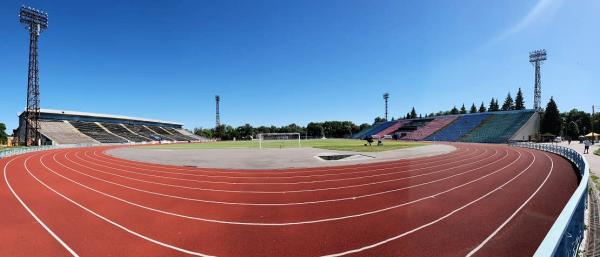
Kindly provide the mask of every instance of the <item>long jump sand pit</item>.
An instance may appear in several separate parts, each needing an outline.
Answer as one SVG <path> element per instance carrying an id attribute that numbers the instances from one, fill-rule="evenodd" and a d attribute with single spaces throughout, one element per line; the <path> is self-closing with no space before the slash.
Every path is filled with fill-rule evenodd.
<path id="1" fill-rule="evenodd" d="M 445 144 L 431 144 L 427 145 L 379 152 L 361 152 L 329 150 L 307 147 L 296 148 L 234 149 L 170 149 L 150 148 L 142 146 L 112 149 L 106 152 L 113 156 L 136 161 L 161 164 L 210 168 L 237 169 L 277 169 L 334 166 L 381 162 L 404 159 L 424 157 L 446 154 L 455 151 L 456 147 Z M 325 160 L 317 156 L 329 156 L 332 155 L 352 155 L 351 157 L 335 160 Z"/>

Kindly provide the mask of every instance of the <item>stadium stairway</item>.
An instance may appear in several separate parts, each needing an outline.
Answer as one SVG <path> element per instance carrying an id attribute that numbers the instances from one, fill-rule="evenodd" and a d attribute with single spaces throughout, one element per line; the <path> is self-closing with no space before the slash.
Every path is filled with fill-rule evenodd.
<path id="1" fill-rule="evenodd" d="M 93 122 L 70 121 L 70 124 L 74 126 L 78 130 L 82 133 L 90 137 L 99 142 L 104 143 L 126 143 L 129 141 L 117 136 L 109 132 L 103 128 L 99 125 Z"/>
<path id="2" fill-rule="evenodd" d="M 410 122 L 409 120 L 398 120 L 390 126 L 384 129 L 376 134 L 379 137 L 383 137 L 386 135 L 390 135 L 392 134 L 401 127 Z"/>
<path id="3" fill-rule="evenodd" d="M 182 140 L 177 140 L 175 136 L 172 135 L 163 129 L 157 126 L 145 126 L 145 127 L 154 132 L 160 137 L 164 140 L 176 141 L 180 141 Z"/>
<path id="4" fill-rule="evenodd" d="M 173 129 L 175 130 L 181 134 L 190 138 L 195 141 L 208 141 L 208 139 L 201 137 L 192 133 L 187 130 L 183 129 Z"/>
<path id="5" fill-rule="evenodd" d="M 490 119 L 483 123 L 460 139 L 460 141 L 467 142 L 494 143 L 505 143 L 529 120 L 534 113 L 534 110 L 526 110 L 522 111 L 494 112 Z"/>
<path id="6" fill-rule="evenodd" d="M 437 117 L 432 121 L 418 128 L 418 129 L 402 138 L 404 140 L 422 140 L 439 130 L 445 127 L 449 124 L 453 122 L 458 117 L 455 115 L 451 115 L 449 116 L 443 116 Z"/>
<path id="7" fill-rule="evenodd" d="M 40 125 L 40 133 L 49 139 L 53 141 L 53 144 L 63 145 L 64 144 L 96 144 L 99 142 L 84 134 L 79 131 L 69 123 L 65 121 L 39 121 Z"/>
<path id="8" fill-rule="evenodd" d="M 426 138 L 426 140 L 433 141 L 458 141 L 462 137 L 480 125 L 484 121 L 492 115 L 489 113 L 477 113 L 473 114 L 459 115 L 453 122 L 437 132 L 432 134 Z"/>
<path id="9" fill-rule="evenodd" d="M 132 132 L 125 127 L 121 124 L 111 123 L 101 123 L 102 126 L 106 129 L 112 133 L 116 135 L 124 138 L 132 142 L 145 142 L 152 141 L 149 139 L 141 136 Z"/>

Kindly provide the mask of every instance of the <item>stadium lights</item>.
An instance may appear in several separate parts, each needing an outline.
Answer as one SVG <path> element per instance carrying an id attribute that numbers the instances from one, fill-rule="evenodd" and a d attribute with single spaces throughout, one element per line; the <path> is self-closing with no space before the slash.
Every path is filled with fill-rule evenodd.
<path id="1" fill-rule="evenodd" d="M 547 54 L 545 49 L 539 49 L 541 50 L 536 50 L 529 53 L 530 61 L 532 63 L 534 63 L 547 60 Z"/>
<path id="2" fill-rule="evenodd" d="M 48 14 L 45 12 L 31 8 L 32 7 L 23 6 L 20 10 L 19 19 L 20 17 L 20 23 L 24 24 L 29 27 L 30 32 L 34 32 L 39 33 L 48 28 Z"/>

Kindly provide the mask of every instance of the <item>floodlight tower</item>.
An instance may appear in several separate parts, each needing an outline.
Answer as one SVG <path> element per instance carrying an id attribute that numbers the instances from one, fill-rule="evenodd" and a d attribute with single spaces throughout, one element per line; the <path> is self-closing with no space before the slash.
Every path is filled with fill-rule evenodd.
<path id="1" fill-rule="evenodd" d="M 30 7 L 22 6 L 19 13 L 20 23 L 25 25 L 29 32 L 30 36 L 29 55 L 28 76 L 26 117 L 25 122 L 25 142 L 27 146 L 36 145 L 40 145 L 39 124 L 38 120 L 39 118 L 40 104 L 38 52 L 38 41 L 40 33 L 48 28 L 48 14 L 42 11 Z"/>
<path id="2" fill-rule="evenodd" d="M 387 122 L 388 118 L 388 106 L 389 92 L 388 94 L 387 92 L 383 94 L 383 98 L 385 102 L 385 119 Z"/>
<path id="3" fill-rule="evenodd" d="M 220 101 L 220 96 L 218 95 L 215 96 L 216 104 L 216 129 L 218 129 L 219 128 L 221 124 L 220 123 L 220 113 L 219 109 Z"/>
<path id="4" fill-rule="evenodd" d="M 546 56 L 546 52 L 545 48 L 540 50 L 536 50 L 529 53 L 529 62 L 533 64 L 535 68 L 535 72 L 534 93 L 534 108 L 537 112 L 541 111 L 541 80 L 540 67 L 543 61 L 547 60 Z"/>

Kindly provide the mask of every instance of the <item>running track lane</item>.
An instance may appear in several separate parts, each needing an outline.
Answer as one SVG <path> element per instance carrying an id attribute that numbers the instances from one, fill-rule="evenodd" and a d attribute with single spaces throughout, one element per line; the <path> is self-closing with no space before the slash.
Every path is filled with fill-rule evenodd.
<path id="1" fill-rule="evenodd" d="M 266 171 L 196 169 L 147 164 L 116 159 L 91 148 L 60 150 L 35 153 L 0 161 L 0 165 L 6 168 L 6 178 L 0 189 L 1 201 L 12 211 L 0 213 L 2 228 L 12 232 L 1 242 L 0 255 L 20 256 L 69 256 L 75 254 L 83 256 L 182 256 L 191 255 L 244 256 L 310 256 L 345 253 L 360 256 L 463 256 L 471 252 L 477 256 L 524 256 L 531 255 L 576 187 L 577 179 L 569 163 L 558 156 L 537 151 L 497 145 L 458 144 L 455 153 L 434 157 L 377 164 L 340 167 Z M 164 185 L 168 185 L 216 189 L 221 191 L 201 191 Z M 285 191 L 289 188 L 298 192 L 264 194 L 255 191 Z M 193 201 L 188 199 L 232 202 L 240 205 Z M 42 227 L 24 207 L 28 208 L 48 229 Z M 355 200 L 338 200 L 352 196 L 369 195 Z M 284 205 L 244 205 L 247 203 L 275 203 Z M 290 205 L 285 203 L 318 201 L 310 204 Z M 206 182 L 171 179 L 163 177 L 192 179 Z M 211 175 L 202 177 L 188 176 L 184 174 Z M 236 184 L 244 181 L 256 184 Z M 31 255 L 32 248 L 40 252 Z"/>

